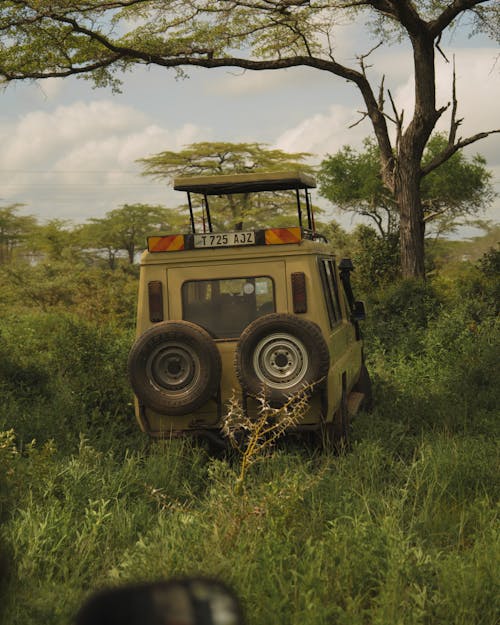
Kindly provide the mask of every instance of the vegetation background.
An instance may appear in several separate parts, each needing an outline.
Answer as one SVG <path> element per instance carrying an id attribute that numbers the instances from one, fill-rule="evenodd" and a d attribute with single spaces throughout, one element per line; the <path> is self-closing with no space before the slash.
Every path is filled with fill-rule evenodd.
<path id="1" fill-rule="evenodd" d="M 12 256 L 0 266 L 0 548 L 0 620 L 11 625 L 67 624 L 88 595 L 103 586 L 193 574 L 216 576 L 231 585 L 242 599 L 249 624 L 496 624 L 500 615 L 498 573 L 500 569 L 498 418 L 499 289 L 500 249 L 491 246 L 498 240 L 498 227 L 474 242 L 441 242 L 428 249 L 428 282 L 399 281 L 388 245 L 364 226 L 351 235 L 332 225 L 330 235 L 336 248 L 355 257 L 357 293 L 366 299 L 369 317 L 364 326 L 368 364 L 374 381 L 376 404 L 373 414 L 361 414 L 353 423 L 351 451 L 336 456 L 322 452 L 309 441 L 285 440 L 268 458 L 250 468 L 243 491 L 236 489 L 239 458 L 211 456 L 204 447 L 185 440 L 150 443 L 135 425 L 125 363 L 133 338 L 138 268 L 126 262 L 49 253 L 37 264 Z"/>

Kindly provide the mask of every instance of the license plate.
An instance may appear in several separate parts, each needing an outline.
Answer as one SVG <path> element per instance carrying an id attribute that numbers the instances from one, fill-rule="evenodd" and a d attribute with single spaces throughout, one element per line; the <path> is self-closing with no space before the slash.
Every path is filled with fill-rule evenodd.
<path id="1" fill-rule="evenodd" d="M 210 248 L 217 247 L 240 246 L 251 245 L 255 244 L 255 234 L 253 231 L 249 232 L 245 232 L 216 233 L 196 234 L 194 236 L 194 248 Z"/>

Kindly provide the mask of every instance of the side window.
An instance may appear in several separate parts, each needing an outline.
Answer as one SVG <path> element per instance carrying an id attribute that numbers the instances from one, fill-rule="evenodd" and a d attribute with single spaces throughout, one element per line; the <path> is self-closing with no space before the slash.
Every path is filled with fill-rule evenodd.
<path id="1" fill-rule="evenodd" d="M 339 292 L 336 275 L 335 266 L 335 262 L 331 259 L 324 258 L 320 260 L 320 270 L 323 286 L 324 294 L 331 326 L 333 326 L 340 321 L 342 317 L 339 302 Z"/>

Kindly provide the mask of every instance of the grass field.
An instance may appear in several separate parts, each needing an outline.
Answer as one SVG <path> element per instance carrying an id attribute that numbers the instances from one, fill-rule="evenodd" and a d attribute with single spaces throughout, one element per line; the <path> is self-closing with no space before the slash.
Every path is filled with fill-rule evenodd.
<path id="1" fill-rule="evenodd" d="M 250 468 L 243 489 L 238 490 L 239 457 L 217 457 L 189 441 L 148 442 L 135 428 L 124 369 L 132 334 L 130 324 L 108 323 L 54 310 L 6 311 L 0 323 L 0 475 L 1 555 L 0 620 L 9 625 L 66 624 L 89 593 L 101 586 L 195 574 L 214 576 L 229 583 L 241 597 L 249 624 L 311 625 L 440 624 L 497 624 L 500 613 L 500 589 L 498 407 L 498 357 L 500 342 L 497 312 L 493 305 L 499 281 L 475 270 L 471 274 L 429 286 L 396 285 L 372 296 L 370 321 L 366 325 L 368 363 L 374 379 L 376 407 L 372 414 L 361 414 L 353 424 L 351 451 L 336 456 L 319 451 L 309 442 L 291 439 L 281 442 L 272 454 Z"/>

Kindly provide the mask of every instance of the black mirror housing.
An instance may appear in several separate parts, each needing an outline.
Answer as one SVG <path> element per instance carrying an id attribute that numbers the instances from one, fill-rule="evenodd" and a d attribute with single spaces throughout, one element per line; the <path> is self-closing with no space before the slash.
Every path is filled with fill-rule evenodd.
<path id="1" fill-rule="evenodd" d="M 366 319 L 366 312 L 365 308 L 364 303 L 363 301 L 355 301 L 354 304 L 352 312 L 353 319 L 356 321 L 362 321 Z"/>
<path id="2" fill-rule="evenodd" d="M 351 259 L 349 258 L 344 258 L 340 261 L 339 266 L 339 270 L 341 271 L 345 271 L 350 272 L 354 270 L 354 266 Z"/>

